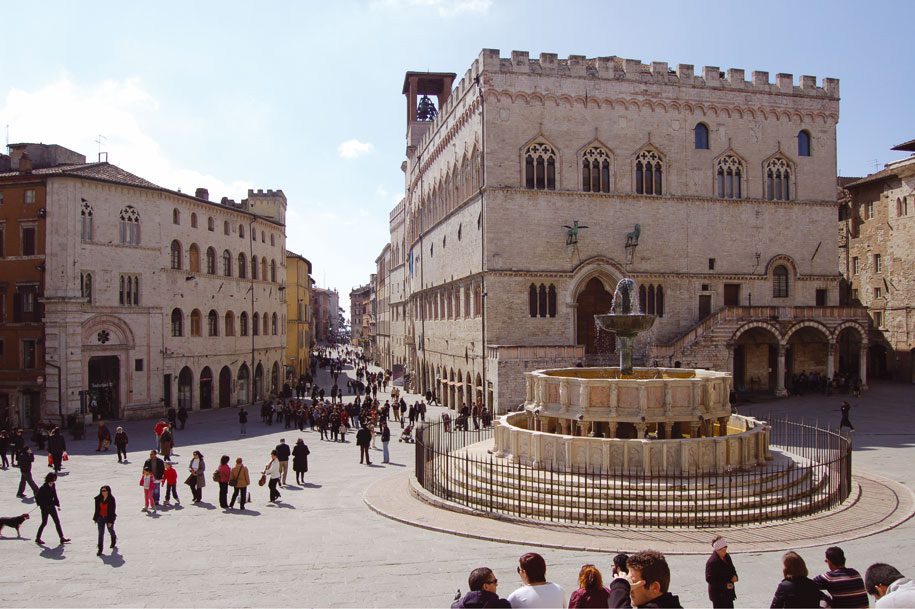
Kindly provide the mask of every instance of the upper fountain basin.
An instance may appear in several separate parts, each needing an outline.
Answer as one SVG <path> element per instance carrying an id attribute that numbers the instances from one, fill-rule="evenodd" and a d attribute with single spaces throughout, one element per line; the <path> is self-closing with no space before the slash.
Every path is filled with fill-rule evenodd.
<path id="1" fill-rule="evenodd" d="M 651 328 L 656 320 L 656 316 L 649 314 L 603 314 L 594 316 L 597 324 L 603 330 L 613 332 L 618 336 L 627 337 L 633 337 L 642 332 Z"/>

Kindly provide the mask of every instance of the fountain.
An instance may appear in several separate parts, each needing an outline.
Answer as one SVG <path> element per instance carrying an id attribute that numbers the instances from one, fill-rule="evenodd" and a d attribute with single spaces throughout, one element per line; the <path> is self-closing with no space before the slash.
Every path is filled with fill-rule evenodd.
<path id="1" fill-rule="evenodd" d="M 635 337 L 640 333 L 651 328 L 656 320 L 656 315 L 643 314 L 638 311 L 638 303 L 633 301 L 635 282 L 629 278 L 624 278 L 619 281 L 613 296 L 610 314 L 595 315 L 595 321 L 601 329 L 615 333 L 619 340 L 620 362 L 620 376 L 633 374 L 632 359 L 632 350 Z"/>

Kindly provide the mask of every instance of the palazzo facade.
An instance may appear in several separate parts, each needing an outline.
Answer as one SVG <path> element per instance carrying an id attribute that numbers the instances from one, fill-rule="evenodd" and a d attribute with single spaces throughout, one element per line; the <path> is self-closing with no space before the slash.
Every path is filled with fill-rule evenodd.
<path id="1" fill-rule="evenodd" d="M 786 393 L 793 372 L 859 375 L 865 383 L 869 317 L 861 307 L 840 306 L 836 235 L 836 127 L 839 117 L 839 81 L 779 73 L 772 83 L 768 73 L 706 67 L 698 75 L 691 66 L 608 57 L 593 58 L 512 52 L 510 58 L 484 49 L 461 80 L 452 73 L 407 72 L 403 88 L 407 103 L 407 152 L 402 220 L 393 212 L 387 269 L 404 264 L 403 358 L 420 391 L 432 390 L 451 407 L 481 398 L 501 413 L 524 401 L 524 372 L 544 367 L 616 364 L 616 341 L 596 330 L 592 315 L 609 311 L 615 285 L 623 276 L 636 279 L 642 311 L 658 315 L 654 329 L 636 344 L 640 363 L 730 370 L 738 390 Z M 380 360 L 397 357 L 397 326 L 392 322 Z M 386 292 L 390 310 L 377 312 L 379 320 L 391 315 L 396 297 Z M 397 282 L 378 278 L 390 292 Z"/>

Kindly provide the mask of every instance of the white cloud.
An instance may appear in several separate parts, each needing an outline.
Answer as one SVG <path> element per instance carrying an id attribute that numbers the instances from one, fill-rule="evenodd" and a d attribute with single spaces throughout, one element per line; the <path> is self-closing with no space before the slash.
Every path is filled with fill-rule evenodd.
<path id="1" fill-rule="evenodd" d="M 370 153 L 373 148 L 373 144 L 366 142 L 362 142 L 357 139 L 351 139 L 343 142 L 338 146 L 337 150 L 340 157 L 346 159 L 356 159 Z"/>
<path id="2" fill-rule="evenodd" d="M 389 196 L 389 192 L 385 189 L 383 185 L 378 185 L 376 188 L 376 195 L 381 198 L 385 199 Z"/>
<path id="3" fill-rule="evenodd" d="M 373 0 L 370 5 L 372 8 L 402 11 L 414 8 L 434 8 L 440 17 L 448 18 L 470 13 L 479 14 L 487 14 L 492 4 L 492 0 Z"/>
<path id="4" fill-rule="evenodd" d="M 145 87 L 141 79 L 107 80 L 89 84 L 79 84 L 65 76 L 31 91 L 13 88 L 0 103 L 0 122 L 10 125 L 10 141 L 55 143 L 84 154 L 89 162 L 97 161 L 99 149 L 106 153 L 109 162 L 166 188 L 192 193 L 196 187 L 206 187 L 215 199 L 227 196 L 237 200 L 244 197 L 253 184 L 244 180 L 227 181 L 193 169 L 175 167 L 145 126 L 160 110 L 160 104 Z M 103 136 L 99 147 L 99 135 Z"/>

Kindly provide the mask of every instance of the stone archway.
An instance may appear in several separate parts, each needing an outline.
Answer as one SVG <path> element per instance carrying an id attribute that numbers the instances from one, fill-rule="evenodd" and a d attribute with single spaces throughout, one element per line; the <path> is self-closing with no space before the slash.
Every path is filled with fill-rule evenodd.
<path id="1" fill-rule="evenodd" d="M 615 351 L 616 345 L 615 335 L 598 329 L 594 320 L 595 315 L 606 313 L 610 311 L 613 293 L 608 290 L 601 279 L 595 276 L 588 280 L 576 298 L 576 344 L 584 346 L 586 355 L 607 354 Z"/>
<path id="2" fill-rule="evenodd" d="M 832 371 L 829 361 L 832 351 L 830 347 L 828 329 L 816 322 L 803 322 L 789 329 L 783 341 L 785 348 L 785 386 L 793 393 L 801 394 L 810 391 L 823 389 L 825 381 Z"/>
<path id="3" fill-rule="evenodd" d="M 778 331 L 765 324 L 754 323 L 738 330 L 733 340 L 734 352 L 733 381 L 736 391 L 755 393 L 757 392 L 774 393 L 779 390 L 778 363 L 780 348 Z"/>

